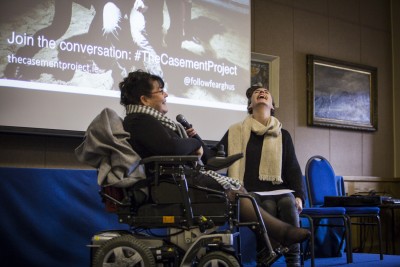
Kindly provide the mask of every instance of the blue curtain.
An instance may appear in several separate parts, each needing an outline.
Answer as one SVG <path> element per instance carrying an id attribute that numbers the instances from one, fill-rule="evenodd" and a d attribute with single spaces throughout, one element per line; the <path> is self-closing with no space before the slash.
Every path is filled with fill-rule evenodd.
<path id="1" fill-rule="evenodd" d="M 96 232 L 113 229 L 128 229 L 127 225 L 119 224 L 116 215 L 107 213 L 98 193 L 99 189 L 95 170 L 34 169 L 14 168 L 0 168 L 0 210 L 1 214 L 0 225 L 0 239 L 1 247 L 0 251 L 1 265 L 6 266 L 53 267 L 90 267 L 90 250 L 87 246 Z"/>

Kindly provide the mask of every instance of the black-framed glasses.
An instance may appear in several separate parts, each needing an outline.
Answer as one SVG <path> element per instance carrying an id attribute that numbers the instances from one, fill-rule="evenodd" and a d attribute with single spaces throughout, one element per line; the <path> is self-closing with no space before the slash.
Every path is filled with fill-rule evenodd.
<path id="1" fill-rule="evenodd" d="M 159 89 L 161 90 L 154 92 L 149 93 L 151 94 L 155 94 L 159 93 L 164 94 L 165 90 L 161 88 Z"/>

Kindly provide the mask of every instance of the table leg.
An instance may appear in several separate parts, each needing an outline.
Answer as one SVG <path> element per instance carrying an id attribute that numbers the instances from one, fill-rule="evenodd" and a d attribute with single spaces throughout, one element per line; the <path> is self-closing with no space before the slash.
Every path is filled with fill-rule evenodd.
<path id="1" fill-rule="evenodd" d="M 395 236 L 396 226 L 395 228 L 396 224 L 394 208 L 390 208 L 391 212 L 392 220 L 392 254 L 395 255 L 395 240 L 396 240 Z"/>

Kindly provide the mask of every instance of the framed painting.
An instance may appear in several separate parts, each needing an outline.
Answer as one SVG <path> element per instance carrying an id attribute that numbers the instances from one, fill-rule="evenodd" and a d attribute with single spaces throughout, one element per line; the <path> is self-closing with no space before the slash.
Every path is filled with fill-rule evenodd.
<path id="1" fill-rule="evenodd" d="M 314 55 L 307 55 L 307 121 L 308 125 L 313 126 L 331 127 L 367 131 L 376 131 L 378 126 L 377 117 L 377 68 L 369 66 L 332 59 L 327 58 Z"/>
<path id="2" fill-rule="evenodd" d="M 262 84 L 264 88 L 268 88 L 273 98 L 276 108 L 280 107 L 279 106 L 279 64 L 279 57 L 275 56 L 262 54 L 258 53 L 253 53 L 252 51 L 251 56 L 251 85 Z"/>

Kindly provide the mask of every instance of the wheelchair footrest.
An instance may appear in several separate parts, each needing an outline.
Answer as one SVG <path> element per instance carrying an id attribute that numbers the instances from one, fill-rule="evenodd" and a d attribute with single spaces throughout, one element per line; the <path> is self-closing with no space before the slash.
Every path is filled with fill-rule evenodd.
<path id="1" fill-rule="evenodd" d="M 275 262 L 283 255 L 289 251 L 290 250 L 286 247 L 280 246 L 271 251 L 269 251 L 266 248 L 260 251 L 257 255 L 257 266 L 260 267 L 266 267 L 270 266 Z"/>

